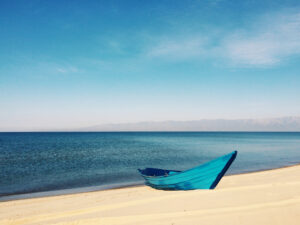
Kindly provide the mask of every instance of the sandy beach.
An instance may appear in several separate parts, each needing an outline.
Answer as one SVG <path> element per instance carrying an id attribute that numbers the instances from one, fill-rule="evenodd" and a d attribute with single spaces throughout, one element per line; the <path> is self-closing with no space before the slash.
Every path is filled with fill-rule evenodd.
<path id="1" fill-rule="evenodd" d="M 74 225 L 93 224 L 97 225 L 130 224 L 167 224 L 171 225 L 188 224 L 257 224 L 284 224 L 293 225 L 300 224 L 300 164 L 291 167 L 224 177 L 215 190 L 173 191 L 163 191 L 155 190 L 145 186 L 75 194 L 0 202 L 0 225 L 45 224 Z"/>

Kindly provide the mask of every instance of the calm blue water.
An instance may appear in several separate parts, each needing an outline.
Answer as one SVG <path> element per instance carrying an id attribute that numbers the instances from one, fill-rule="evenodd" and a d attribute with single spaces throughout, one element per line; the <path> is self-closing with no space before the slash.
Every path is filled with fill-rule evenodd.
<path id="1" fill-rule="evenodd" d="M 225 132 L 96 132 L 61 133 L 42 132 L 40 133 L 0 133 L 0 196 L 56 190 L 89 187 L 94 187 L 98 189 L 116 186 L 124 186 L 130 184 L 139 184 L 144 181 L 137 172 L 137 168 L 152 167 L 181 170 L 190 168 L 234 150 L 238 150 L 238 156 L 227 174 L 240 173 L 274 168 L 300 163 L 300 133 L 273 133 Z"/>

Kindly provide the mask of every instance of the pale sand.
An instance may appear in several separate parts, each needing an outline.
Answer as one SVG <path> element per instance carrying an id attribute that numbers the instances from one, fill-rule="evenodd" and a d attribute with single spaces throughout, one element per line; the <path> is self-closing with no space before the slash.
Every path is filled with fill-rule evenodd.
<path id="1" fill-rule="evenodd" d="M 76 225 L 89 224 L 105 225 L 116 224 L 138 224 L 149 225 L 162 224 L 177 225 L 181 224 L 194 225 L 218 224 L 227 225 L 241 224 L 286 225 L 300 225 L 300 165 L 261 172 L 230 176 L 224 177 L 215 190 L 175 191 L 158 191 L 145 186 L 77 194 L 2 202 L 0 204 L 0 225 L 35 224 L 72 224 Z"/>

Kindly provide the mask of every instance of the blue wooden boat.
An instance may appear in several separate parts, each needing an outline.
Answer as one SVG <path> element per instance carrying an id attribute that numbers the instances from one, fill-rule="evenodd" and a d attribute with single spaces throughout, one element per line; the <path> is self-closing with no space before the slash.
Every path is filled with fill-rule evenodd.
<path id="1" fill-rule="evenodd" d="M 194 168 L 184 171 L 168 170 L 152 168 L 138 169 L 141 174 L 145 180 L 146 185 L 150 186 L 156 189 L 169 190 L 182 190 L 205 189 L 214 189 L 217 185 L 228 169 L 236 157 L 237 151 L 232 152 L 232 153 L 225 155 Z"/>

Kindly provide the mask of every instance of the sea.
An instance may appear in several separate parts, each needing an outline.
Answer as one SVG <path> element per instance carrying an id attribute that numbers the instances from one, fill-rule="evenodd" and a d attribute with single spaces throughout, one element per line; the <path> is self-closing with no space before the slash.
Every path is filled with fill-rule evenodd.
<path id="1" fill-rule="evenodd" d="M 136 169 L 149 167 L 179 170 L 183 170 L 191 168 L 218 157 L 236 150 L 238 154 L 236 159 L 226 174 L 226 175 L 273 169 L 293 165 L 300 163 L 300 132 L 1 132 L 0 137 L 0 202 L 12 199 L 25 198 L 108 189 L 143 184 L 143 179 Z"/>

